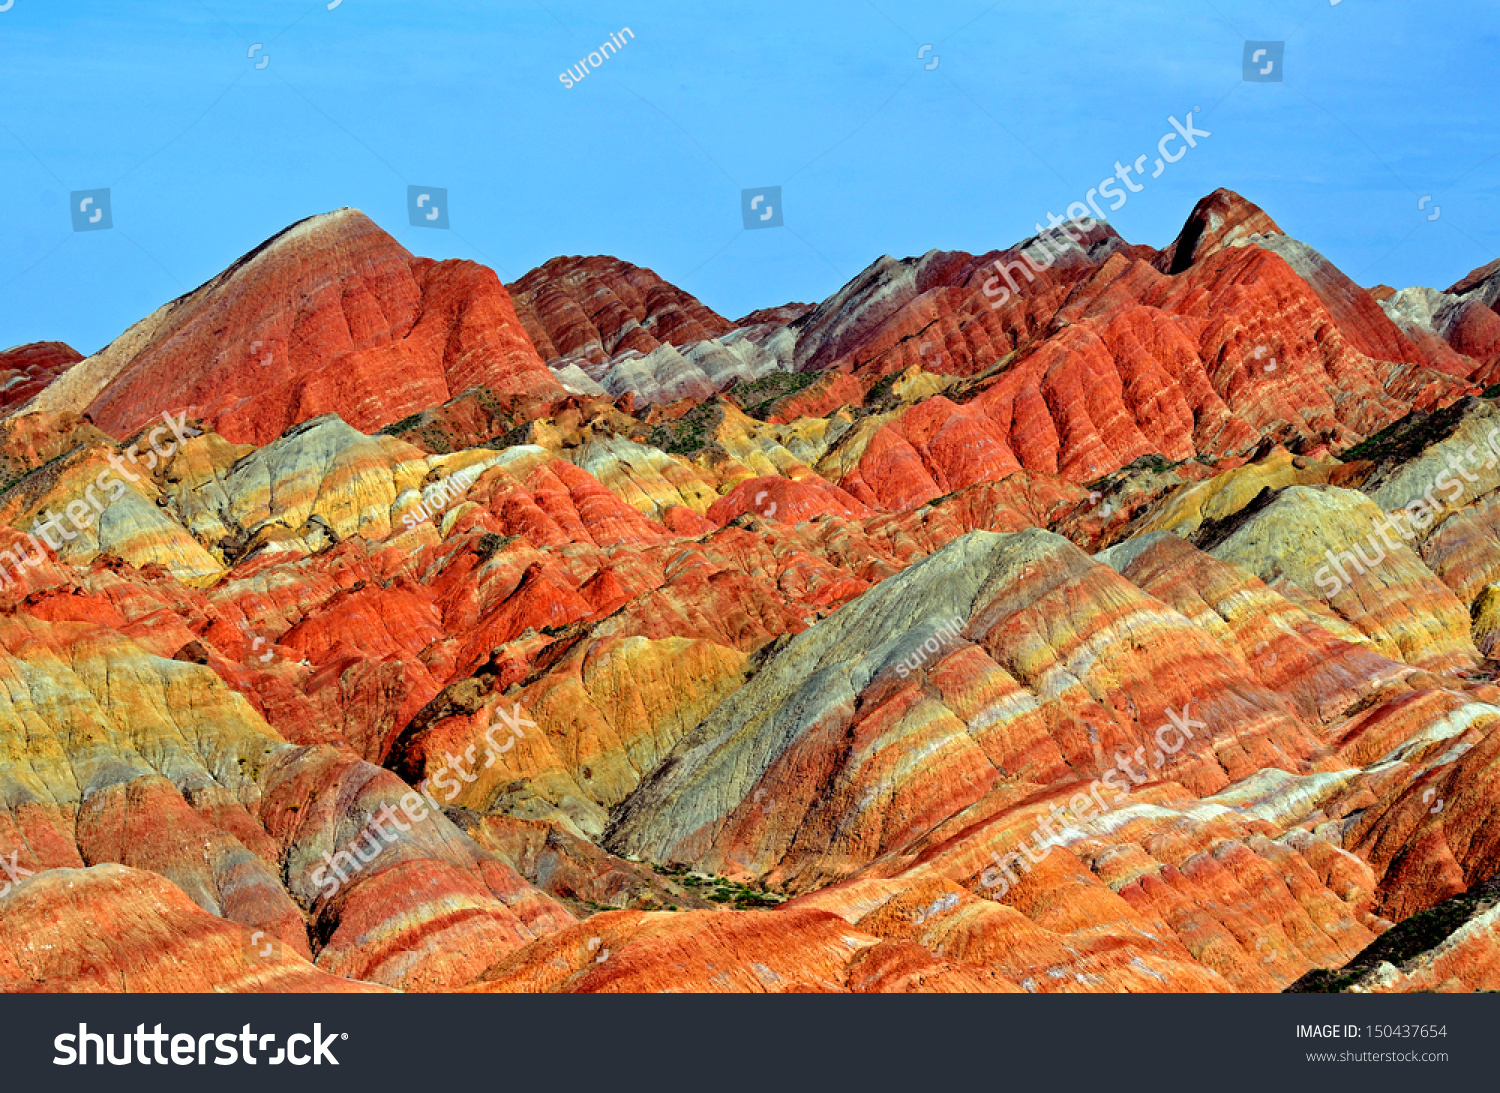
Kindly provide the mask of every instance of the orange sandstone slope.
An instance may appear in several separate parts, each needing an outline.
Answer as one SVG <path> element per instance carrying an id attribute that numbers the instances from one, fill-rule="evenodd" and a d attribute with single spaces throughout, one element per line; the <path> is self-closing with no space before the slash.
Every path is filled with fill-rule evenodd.
<path id="1" fill-rule="evenodd" d="M 358 428 L 373 431 L 479 384 L 489 387 L 508 408 L 540 406 L 564 393 L 542 366 L 494 272 L 471 262 L 416 259 L 357 210 L 345 209 L 296 223 L 246 255 L 219 276 L 158 310 L 40 394 L 27 409 L 88 413 L 99 426 L 119 435 L 135 429 L 164 411 L 185 412 L 235 441 L 263 443 L 311 416 L 333 412 Z"/>
<path id="2" fill-rule="evenodd" d="M 0 671 L 11 681 L 0 717 L 0 852 L 24 871 L 0 893 L 0 989 L 635 991 L 1270 991 L 1365 958 L 1392 926 L 1500 874 L 1500 686 L 1500 408 L 1480 396 L 1497 362 L 1492 266 L 1450 288 L 1365 292 L 1242 197 L 1216 191 L 1164 251 L 1125 243 L 1107 225 L 1070 224 L 1001 252 L 879 259 L 828 299 L 726 319 L 650 272 L 611 258 L 557 258 L 507 288 L 482 266 L 413 258 L 352 209 L 298 223 L 84 361 L 55 344 L 6 353 L 16 395 L 0 411 Z M 1383 975 L 1381 989 L 1486 988 L 1499 951 L 1488 914 L 1474 915 L 1437 973 Z M 131 465 L 161 411 L 183 412 L 201 434 Z"/>

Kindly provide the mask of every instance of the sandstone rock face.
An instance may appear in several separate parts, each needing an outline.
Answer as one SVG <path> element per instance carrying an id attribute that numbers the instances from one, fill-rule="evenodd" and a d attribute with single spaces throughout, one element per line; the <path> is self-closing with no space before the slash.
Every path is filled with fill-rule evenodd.
<path id="1" fill-rule="evenodd" d="M 901 846 L 936 820 L 1014 794 L 1018 785 L 1048 786 L 1072 776 L 1087 781 L 1112 766 L 1111 753 L 1148 747 L 1161 770 L 1204 795 L 1268 765 L 1297 765 L 1317 751 L 1312 732 L 1245 670 L 1243 658 L 1226 656 L 1199 628 L 1056 536 L 1037 531 L 1008 536 L 973 532 L 893 578 L 802 635 L 679 746 L 677 759 L 631 800 L 608 841 L 617 849 L 658 860 L 685 860 L 714 872 L 764 874 L 799 889 L 819 884 Z M 1233 753 L 1209 750 L 1167 761 L 1148 736 L 1172 709 L 1185 709 L 1238 740 Z M 1051 600 L 1108 602 L 1111 622 L 1063 623 L 1047 606 Z M 1172 687 L 1142 646 L 1149 631 L 1180 668 Z M 1083 674 L 1061 691 L 1050 679 L 1086 659 L 1098 682 Z M 849 749 L 839 766 L 821 769 L 811 764 L 837 740 Z M 745 799 L 775 799 L 774 812 L 744 808 Z M 1127 660 L 1116 661 L 1128 633 L 1136 646 Z M 1096 696 L 1110 680 L 1103 704 Z"/>
<path id="2" fill-rule="evenodd" d="M 610 257 L 557 257 L 508 287 L 533 343 L 546 360 L 581 358 L 596 363 L 631 348 L 645 355 L 661 345 L 682 345 L 727 333 L 733 325 L 691 296 L 661 279 L 653 272 Z"/>
<path id="3" fill-rule="evenodd" d="M 1441 339 L 1459 353 L 1472 358 L 1485 368 L 1479 374 L 1488 379 L 1492 367 L 1500 357 L 1500 317 L 1479 299 L 1457 296 L 1422 287 L 1403 289 L 1381 301 L 1380 306 L 1397 325 L 1416 342 L 1424 346 L 1433 345 L 1433 339 Z"/>
<path id="4" fill-rule="evenodd" d="M 1217 190 L 1164 251 L 1129 244 L 1105 224 L 1066 223 L 1002 251 L 879 258 L 826 301 L 765 308 L 732 323 L 648 271 L 611 258 L 556 258 L 506 289 L 481 266 L 413 258 L 352 209 L 301 222 L 85 360 L 55 344 L 8 351 L 0 424 L 0 854 L 19 871 L 0 891 L 0 990 L 225 990 L 1043 992 L 1494 989 L 1493 879 L 1499 872 L 1500 410 L 1483 395 L 1500 363 L 1494 264 L 1448 289 L 1363 289 L 1237 194 Z"/>
<path id="5" fill-rule="evenodd" d="M 1469 375 L 1482 385 L 1494 384 L 1496 377 L 1496 363 L 1500 356 L 1500 325 L 1496 311 L 1500 301 L 1500 260 L 1478 268 L 1444 292 L 1421 286 L 1396 291 L 1388 288 L 1375 298 L 1391 318 L 1424 351 L 1441 350 L 1445 344 L 1461 356 L 1474 360 L 1480 367 Z"/>
<path id="6" fill-rule="evenodd" d="M 118 976 L 160 961 L 150 950 L 154 915 L 179 918 L 172 931 L 193 937 L 209 925 L 223 940 L 215 954 L 194 955 L 183 989 L 331 989 L 306 961 L 327 970 L 334 986 L 356 980 L 393 985 L 454 985 L 507 951 L 571 920 L 571 915 L 434 814 L 385 840 L 368 832 L 372 819 L 409 792 L 394 776 L 331 746 L 293 747 L 222 677 L 236 671 L 200 641 L 201 654 L 168 659 L 167 650 L 189 647 L 194 606 L 139 603 L 118 611 L 105 590 L 118 574 L 99 568 L 100 588 L 77 588 L 53 607 L 47 594 L 30 596 L 35 613 L 13 614 L 2 643 L 14 694 L 0 735 L 7 804 L 0 829 L 25 878 L 7 887 L 0 922 L 47 922 L 61 950 L 73 950 L 95 931 L 96 908 L 124 916 L 118 947 L 79 964 L 80 989 L 119 989 Z M 305 965 L 249 975 L 239 934 L 258 930 Z M 331 896 L 320 876 L 322 857 L 358 842 L 363 861 Z M 363 944 L 346 953 L 349 935 L 368 937 L 370 930 L 400 942 L 402 961 Z M 459 898 L 471 912 L 456 926 L 437 911 Z M 66 914 L 49 907 L 76 885 L 79 902 Z M 70 871 L 109 863 L 129 868 L 111 872 L 70 875 Z M 45 979 L 45 953 L 42 964 L 5 973 Z M 142 989 L 165 989 L 169 982 L 156 971 Z M 145 870 L 153 889 L 120 875 Z M 112 962 L 118 969 L 112 980 L 100 980 Z"/>
<path id="7" fill-rule="evenodd" d="M 1468 611 L 1398 534 L 1375 503 L 1356 491 L 1290 486 L 1266 506 L 1248 517 L 1229 537 L 1211 549 L 1212 555 L 1250 570 L 1274 587 L 1323 599 L 1385 656 L 1430 668 L 1471 667 L 1478 659 L 1470 640 Z"/>
<path id="8" fill-rule="evenodd" d="M 27 409 L 86 411 L 101 428 L 118 435 L 132 431 L 165 411 L 183 411 L 236 442 L 265 443 L 293 424 L 333 411 L 358 428 L 372 431 L 480 383 L 505 401 L 528 404 L 562 395 L 564 391 L 540 362 L 494 272 L 465 261 L 437 262 L 413 257 L 357 210 L 345 209 L 294 224 L 198 289 L 158 310 L 34 399 Z"/>
<path id="9" fill-rule="evenodd" d="M 23 405 L 84 356 L 62 342 L 45 342 L 21 346 L 0 352 L 0 412 Z"/>
<path id="10" fill-rule="evenodd" d="M 777 359 L 741 335 L 725 343 L 717 340 L 736 326 L 651 271 L 609 257 L 555 258 L 509 286 L 525 329 L 539 352 L 570 391 L 618 396 L 630 391 L 642 402 L 667 403 L 683 397 L 704 399 L 737 378 L 752 379 L 777 367 Z M 781 318 L 785 312 L 753 316 L 757 323 Z"/>
<path id="11" fill-rule="evenodd" d="M 1500 966 L 1495 955 L 1497 907 L 1500 903 L 1500 882 L 1491 879 L 1447 900 L 1419 917 L 1390 930 L 1341 969 L 1319 969 L 1308 973 L 1286 990 L 1290 992 L 1327 993 L 1387 993 L 1492 991 L 1500 981 Z"/>
<path id="12" fill-rule="evenodd" d="M 1229 190 L 1219 189 L 1199 201 L 1192 211 L 1177 238 L 1153 260 L 1153 264 L 1164 273 L 1179 273 L 1190 268 L 1199 260 L 1228 246 L 1251 241 L 1255 237 L 1279 236 L 1284 234 L 1271 218 L 1260 209 Z"/>
<path id="13" fill-rule="evenodd" d="M 216 990 L 257 993 L 369 992 L 380 989 L 319 970 L 274 934 L 246 930 L 203 910 L 157 873 L 101 864 L 90 869 L 53 868 L 0 899 L 0 933 L 6 940 L 0 962 L 0 989 L 8 991 L 103 992 L 208 992 Z"/>
<path id="14" fill-rule="evenodd" d="M 1500 300 L 1500 258 L 1474 270 L 1447 290 L 1448 294 L 1466 297 L 1471 296 L 1486 306 L 1494 308 Z"/>

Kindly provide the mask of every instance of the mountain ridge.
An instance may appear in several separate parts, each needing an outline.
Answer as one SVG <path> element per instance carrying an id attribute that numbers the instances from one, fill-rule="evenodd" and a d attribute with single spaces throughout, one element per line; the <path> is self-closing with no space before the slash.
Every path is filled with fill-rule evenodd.
<path id="1" fill-rule="evenodd" d="M 0 624 L 0 851 L 27 872 L 0 893 L 0 989 L 623 991 L 1281 991 L 1323 968 L 1357 969 L 1383 935 L 1500 874 L 1500 490 L 1496 272 L 1482 265 L 1447 289 L 1363 289 L 1241 196 L 1219 189 L 1197 203 L 1167 248 L 1131 245 L 1104 223 L 1067 222 L 1002 250 L 878 257 L 822 302 L 777 304 L 731 321 L 646 269 L 609 256 L 555 258 L 507 286 L 481 265 L 414 257 L 353 208 L 299 221 L 86 358 L 55 342 L 0 353 Z M 1369 981 L 1384 990 L 1500 988 L 1500 940 L 1486 911 L 1419 963 Z M 262 965 L 237 941 L 256 932 L 281 939 L 282 954 Z"/>

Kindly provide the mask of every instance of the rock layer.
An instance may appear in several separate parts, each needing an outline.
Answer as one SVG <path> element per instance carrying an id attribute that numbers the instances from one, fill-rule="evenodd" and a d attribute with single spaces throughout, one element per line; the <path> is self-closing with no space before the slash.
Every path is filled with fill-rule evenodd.
<path id="1" fill-rule="evenodd" d="M 732 323 L 649 271 L 612 258 L 556 258 L 506 289 L 482 266 L 413 258 L 352 209 L 299 223 L 84 361 L 55 344 L 10 350 L 0 429 L 0 852 L 24 871 L 0 893 L 0 988 L 8 990 L 343 990 L 873 992 L 1273 991 L 1346 965 L 1360 990 L 1489 989 L 1499 965 L 1485 886 L 1500 870 L 1495 769 L 1500 729 L 1500 411 L 1482 395 L 1497 364 L 1493 264 L 1448 289 L 1364 290 L 1238 195 L 1217 190 L 1164 251 L 1127 243 L 1106 225 L 1068 222 L 1002 251 L 879 258 L 826 301 L 762 309 Z M 1436 945 L 1410 949 L 1427 913 L 1451 926 Z"/>

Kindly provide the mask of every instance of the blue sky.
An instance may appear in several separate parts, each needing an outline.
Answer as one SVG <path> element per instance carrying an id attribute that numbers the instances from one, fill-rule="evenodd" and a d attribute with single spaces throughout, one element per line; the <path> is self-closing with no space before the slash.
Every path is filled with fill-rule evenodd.
<path id="1" fill-rule="evenodd" d="M 729 317 L 786 301 L 823 299 L 878 256 L 1007 246 L 1144 152 L 1196 107 L 1195 126 L 1211 133 L 1110 217 L 1127 240 L 1164 246 L 1199 197 L 1222 185 L 1244 194 L 1362 283 L 1446 285 L 1500 254 L 1500 124 L 1493 106 L 1500 2 L 1424 4 L 1388 0 L 1100 0 L 1070 4 L 979 0 L 825 0 L 724 5 L 646 0 L 426 0 L 191 0 L 15 0 L 0 16 L 0 347 L 55 338 L 91 353 L 164 302 L 202 282 L 291 221 L 349 204 L 362 209 L 416 254 L 482 260 L 510 281 L 556 254 L 611 254 L 653 269 Z M 741 189 L 782 185 L 785 227 L 746 232 L 741 225 Z M 69 216 L 69 191 L 110 187 L 114 230 L 74 233 Z M 1246 83 L 1241 75 L 1245 40 L 1286 41 L 1284 83 Z M 405 204 L 410 184 L 449 190 L 451 231 L 410 227 Z M 636 37 L 570 90 L 557 77 L 624 26 Z"/>

